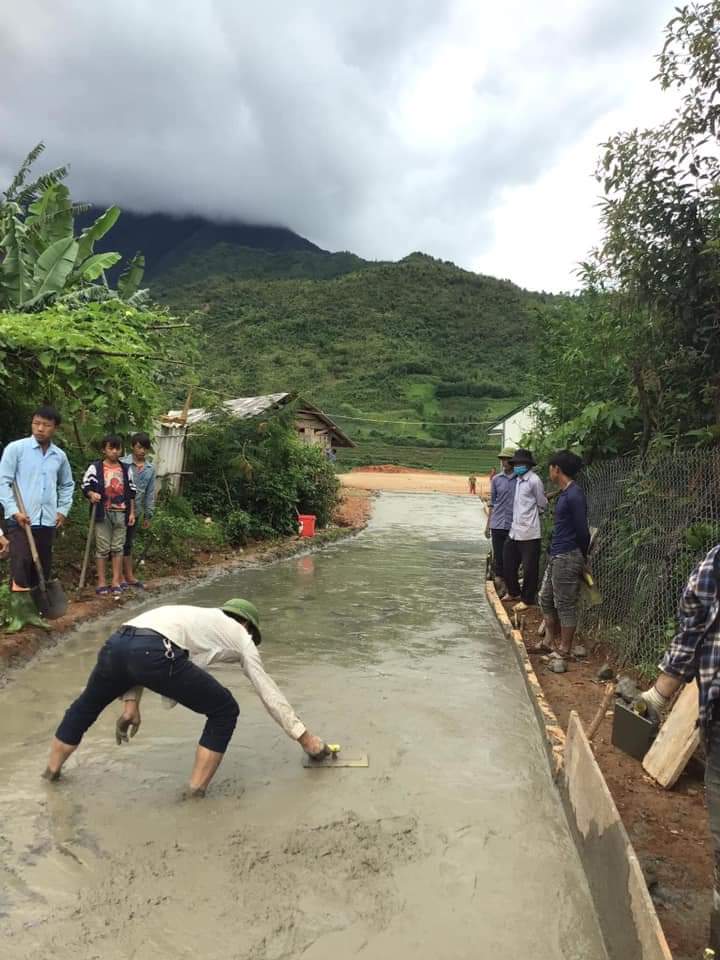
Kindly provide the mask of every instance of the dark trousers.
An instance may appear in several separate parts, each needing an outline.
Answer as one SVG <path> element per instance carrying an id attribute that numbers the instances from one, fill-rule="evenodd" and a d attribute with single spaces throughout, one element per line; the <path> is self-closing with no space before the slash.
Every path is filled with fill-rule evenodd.
<path id="1" fill-rule="evenodd" d="M 505 545 L 503 559 L 504 578 L 509 594 L 513 596 L 521 596 L 523 602 L 530 605 L 535 604 L 538 586 L 541 545 L 541 539 L 520 541 L 507 538 Z M 518 577 L 519 569 L 521 562 L 523 569 L 523 582 L 521 591 Z"/>
<path id="2" fill-rule="evenodd" d="M 139 522 L 139 517 L 134 525 L 128 525 L 126 528 L 126 533 L 123 552 L 123 556 L 131 556 L 135 536 Z"/>
<path id="3" fill-rule="evenodd" d="M 505 544 L 508 538 L 509 530 L 491 530 L 491 535 L 493 555 L 493 569 L 495 577 L 505 579 L 504 574 L 504 552 Z"/>
<path id="4" fill-rule="evenodd" d="M 32 588 L 38 584 L 37 572 L 33 562 L 26 532 L 22 527 L 16 524 L 8 525 L 7 534 L 10 544 L 10 569 L 11 577 L 18 586 L 24 588 Z M 32 526 L 32 530 L 44 575 L 46 580 L 50 579 L 52 563 L 52 551 L 56 529 L 54 526 Z"/>
<path id="5" fill-rule="evenodd" d="M 713 845 L 714 881 L 713 902 L 710 925 L 710 942 L 708 946 L 720 952 L 720 720 L 714 719 L 710 724 L 704 736 L 706 755 L 705 780 L 705 791 L 709 823 Z"/>
<path id="6" fill-rule="evenodd" d="M 173 660 L 168 658 L 162 636 L 156 631 L 122 627 L 109 638 L 99 652 L 96 664 L 81 695 L 71 704 L 56 732 L 56 737 L 65 744 L 78 745 L 84 734 L 108 705 L 134 686 L 142 686 L 176 701 L 194 712 L 206 715 L 207 719 L 199 744 L 215 752 L 224 753 L 234 731 L 239 713 L 238 705 L 232 694 L 208 673 L 190 662 L 187 651 L 172 645 Z"/>

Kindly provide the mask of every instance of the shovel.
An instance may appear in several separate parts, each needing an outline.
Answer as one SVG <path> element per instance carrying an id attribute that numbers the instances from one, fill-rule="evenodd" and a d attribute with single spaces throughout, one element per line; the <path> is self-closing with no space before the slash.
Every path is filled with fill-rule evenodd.
<path id="1" fill-rule="evenodd" d="M 78 585 L 78 591 L 84 589 L 90 552 L 94 531 L 96 519 L 96 512 L 97 504 L 93 502 L 85 549 L 82 567 Z"/>
<path id="2" fill-rule="evenodd" d="M 28 522 L 23 527 L 25 531 L 34 565 L 36 569 L 38 580 L 38 586 L 31 588 L 31 594 L 39 612 L 45 618 L 50 620 L 59 618 L 66 612 L 68 603 L 65 593 L 59 580 L 55 578 L 47 582 L 45 578 L 31 526 Z M 21 512 L 26 513 L 25 506 L 17 482 L 12 484 L 15 501 Z"/>

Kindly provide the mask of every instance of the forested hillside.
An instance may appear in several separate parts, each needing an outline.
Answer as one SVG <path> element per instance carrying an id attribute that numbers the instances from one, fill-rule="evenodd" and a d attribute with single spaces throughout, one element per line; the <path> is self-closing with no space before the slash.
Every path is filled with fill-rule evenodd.
<path id="1" fill-rule="evenodd" d="M 193 311 L 193 321 L 205 337 L 204 384 L 230 396 L 295 389 L 337 416 L 353 437 L 440 446 L 475 447 L 486 444 L 487 424 L 526 397 L 526 379 L 535 359 L 534 312 L 543 297 L 526 293 L 510 283 L 464 271 L 451 264 L 416 253 L 397 263 L 367 263 L 351 255 L 304 251 L 274 253 L 216 245 L 157 277 L 151 291 L 178 312 Z M 344 417 L 417 422 L 413 423 L 377 423 Z M 251 266 L 261 278 L 248 278 Z M 332 276 L 343 267 L 354 271 Z"/>

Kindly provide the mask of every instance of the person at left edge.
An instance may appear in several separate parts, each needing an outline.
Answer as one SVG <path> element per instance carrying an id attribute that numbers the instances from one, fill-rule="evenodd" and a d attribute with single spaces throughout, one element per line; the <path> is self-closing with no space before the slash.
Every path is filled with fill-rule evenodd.
<path id="1" fill-rule="evenodd" d="M 50 579 L 52 564 L 52 552 L 56 530 L 62 527 L 71 508 L 75 486 L 68 458 L 62 449 L 52 441 L 61 419 L 59 412 L 53 406 L 39 406 L 34 411 L 31 422 L 31 436 L 8 444 L 0 460 L 0 499 L 5 515 L 10 546 L 11 602 L 19 614 L 27 603 L 34 609 L 29 592 L 37 584 L 38 579 L 24 528 L 29 525 L 33 533 L 45 578 Z M 21 511 L 13 493 L 13 483 L 18 485 L 27 513 Z"/>

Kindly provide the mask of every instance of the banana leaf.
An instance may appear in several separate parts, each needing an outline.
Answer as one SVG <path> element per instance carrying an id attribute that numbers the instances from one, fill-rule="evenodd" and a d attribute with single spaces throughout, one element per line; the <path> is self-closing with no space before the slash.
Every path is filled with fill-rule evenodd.
<path id="1" fill-rule="evenodd" d="M 112 206 L 96 219 L 92 225 L 84 230 L 78 239 L 79 246 L 78 257 L 78 262 L 82 263 L 87 258 L 94 252 L 94 244 L 104 236 L 114 225 L 120 215 L 120 208 L 116 206 Z"/>
<path id="2" fill-rule="evenodd" d="M 138 291 L 141 282 L 144 274 L 145 264 L 145 258 L 139 251 L 133 258 L 126 269 L 121 275 L 118 282 L 118 289 L 121 299 L 126 300 Z"/>
<path id="3" fill-rule="evenodd" d="M 73 273 L 80 276 L 85 280 L 90 281 L 98 279 L 104 271 L 109 269 L 121 259 L 121 254 L 113 252 L 107 252 L 92 255 L 83 262 L 82 261 Z"/>
<path id="4" fill-rule="evenodd" d="M 33 297 L 23 305 L 30 306 L 35 304 L 47 295 L 61 292 L 74 266 L 77 256 L 78 244 L 74 237 L 70 236 L 57 241 L 49 246 L 36 261 L 32 287 Z"/>
<path id="5" fill-rule="evenodd" d="M 7 221 L 6 235 L 0 239 L 0 246 L 6 252 L 0 266 L 0 282 L 5 292 L 0 301 L 7 299 L 10 306 L 22 304 L 28 293 L 31 271 L 28 264 L 25 250 L 26 230 L 24 223 L 16 216 L 10 216 Z"/>

